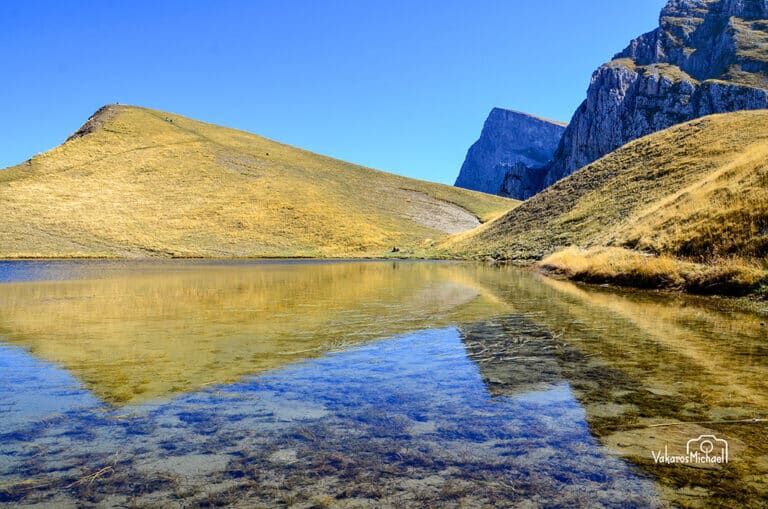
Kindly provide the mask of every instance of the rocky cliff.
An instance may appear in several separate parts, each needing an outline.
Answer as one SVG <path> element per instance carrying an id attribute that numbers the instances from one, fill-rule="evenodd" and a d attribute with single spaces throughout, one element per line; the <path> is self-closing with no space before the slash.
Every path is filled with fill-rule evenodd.
<path id="1" fill-rule="evenodd" d="M 499 193 L 503 182 L 508 196 L 527 197 L 540 188 L 542 172 L 528 171 L 529 168 L 541 167 L 551 159 L 565 128 L 563 124 L 546 120 L 523 113 L 494 107 L 484 125 L 479 139 L 470 147 L 455 184 L 459 187 L 495 194 Z"/>
<path id="2" fill-rule="evenodd" d="M 593 73 L 585 101 L 580 105 L 563 135 L 552 161 L 543 168 L 520 172 L 520 168 L 511 168 L 510 178 L 522 178 L 538 184 L 537 192 L 632 140 L 679 123 L 710 114 L 752 109 L 768 108 L 768 0 L 670 0 L 661 12 L 659 27 L 631 41 L 629 46 Z"/>

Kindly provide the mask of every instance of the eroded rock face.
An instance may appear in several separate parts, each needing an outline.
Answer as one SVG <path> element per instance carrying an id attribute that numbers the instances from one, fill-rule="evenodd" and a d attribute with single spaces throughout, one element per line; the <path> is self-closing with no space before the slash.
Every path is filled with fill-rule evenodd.
<path id="1" fill-rule="evenodd" d="M 526 199 L 537 193 L 543 186 L 543 181 L 546 175 L 546 170 L 541 165 L 531 166 L 520 162 L 511 164 L 500 164 L 501 169 L 504 171 L 504 178 L 498 193 L 499 195 L 519 199 Z"/>
<path id="2" fill-rule="evenodd" d="M 658 28 L 635 39 L 614 58 L 631 58 L 637 65 L 647 65 L 655 63 L 667 63 L 675 65 L 696 79 L 701 80 L 719 77 L 765 85 L 765 73 L 768 68 L 766 60 L 766 26 L 768 15 L 768 2 L 764 0 L 670 0 L 661 12 Z M 759 77 L 743 76 L 744 73 L 764 73 Z"/>
<path id="3" fill-rule="evenodd" d="M 660 14 L 660 27 L 635 39 L 610 62 L 603 65 L 593 73 L 586 98 L 574 114 L 551 161 L 544 168 L 532 171 L 527 181 L 538 184 L 537 192 L 632 140 L 673 125 L 706 115 L 740 110 L 768 108 L 768 0 L 670 0 Z M 511 178 L 517 178 L 521 168 L 511 168 Z"/>
<path id="4" fill-rule="evenodd" d="M 619 60 L 603 66 L 597 70 L 593 76 L 587 98 L 578 109 L 551 163 L 547 166 L 540 190 L 633 140 L 646 135 L 695 118 L 715 113 L 722 113 L 748 109 L 768 108 L 768 90 L 731 82 L 709 80 L 700 83 L 688 77 L 680 79 L 665 74 L 665 69 L 653 65 L 641 68 L 633 68 Z"/>
<path id="5" fill-rule="evenodd" d="M 459 187 L 495 194 L 499 194 L 509 168 L 522 168 L 541 167 L 551 159 L 565 128 L 563 124 L 546 120 L 523 113 L 494 107 L 485 123 L 479 139 L 470 147 L 455 184 Z M 519 183 L 515 181 L 506 195 L 518 198 L 527 197 L 525 190 L 538 190 L 540 183 L 529 180 L 525 171 L 519 171 L 524 177 Z"/>

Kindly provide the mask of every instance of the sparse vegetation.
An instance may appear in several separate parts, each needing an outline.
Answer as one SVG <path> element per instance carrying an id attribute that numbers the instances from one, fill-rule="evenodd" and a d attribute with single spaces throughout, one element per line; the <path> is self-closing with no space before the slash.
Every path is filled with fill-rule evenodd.
<path id="1" fill-rule="evenodd" d="M 651 74 L 657 74 L 667 78 L 674 83 L 685 80 L 694 83 L 699 82 L 677 66 L 665 63 L 657 63 L 640 66 L 635 61 L 630 58 L 619 58 L 611 61 L 606 64 L 610 67 L 615 68 L 619 68 L 623 67 L 636 72 Z"/>
<path id="2" fill-rule="evenodd" d="M 730 21 L 733 30 L 736 43 L 736 49 L 741 61 L 759 65 L 768 63 L 768 24 L 763 20 L 745 20 L 733 17 Z M 735 74 L 737 78 L 751 78 L 748 83 L 760 86 L 766 86 L 766 80 L 764 75 L 753 73 L 742 72 L 743 62 L 741 66 L 733 66 L 737 69 L 729 69 L 730 73 Z"/>
<path id="3" fill-rule="evenodd" d="M 384 173 L 304 151 L 248 133 L 199 122 L 175 115 L 137 107 L 109 106 L 102 109 L 63 145 L 0 173 L 0 202 L 4 203 L 0 223 L 0 258 L 72 257 L 367 257 L 386 256 L 393 246 L 400 246 L 399 257 L 413 256 L 415 250 L 447 235 L 499 216 L 517 203 L 503 198 Z"/>

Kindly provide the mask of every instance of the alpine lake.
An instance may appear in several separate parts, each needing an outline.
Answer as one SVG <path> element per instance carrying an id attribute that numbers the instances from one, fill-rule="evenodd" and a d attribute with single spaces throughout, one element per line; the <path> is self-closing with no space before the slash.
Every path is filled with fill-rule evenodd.
<path id="1" fill-rule="evenodd" d="M 531 507 L 764 507 L 768 502 L 768 318 L 759 308 L 732 300 L 581 286 L 518 268 L 454 262 L 367 261 L 312 262 L 306 261 L 184 261 L 150 262 L 76 261 L 0 262 L 0 507 Z"/>

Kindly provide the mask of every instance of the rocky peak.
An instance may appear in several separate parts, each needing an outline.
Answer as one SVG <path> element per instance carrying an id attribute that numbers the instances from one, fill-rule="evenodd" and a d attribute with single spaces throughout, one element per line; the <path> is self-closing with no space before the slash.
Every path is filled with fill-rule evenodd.
<path id="1" fill-rule="evenodd" d="M 119 106 L 112 104 L 108 104 L 103 106 L 93 113 L 80 128 L 66 139 L 67 142 L 75 139 L 80 138 L 100 129 L 114 117 L 119 109 Z"/>
<path id="2" fill-rule="evenodd" d="M 499 192 L 508 170 L 514 166 L 520 174 L 520 168 L 541 167 L 550 160 L 565 128 L 564 124 L 544 119 L 520 112 L 499 108 L 493 108 L 486 119 L 479 139 L 470 147 L 455 184 L 459 187 L 495 194 Z M 538 186 L 524 181 L 520 187 L 534 189 Z"/>
<path id="3" fill-rule="evenodd" d="M 651 133 L 704 115 L 768 107 L 768 0 L 670 0 L 662 10 L 658 28 L 635 39 L 610 62 L 603 65 L 593 73 L 585 101 L 577 108 L 542 179 L 540 169 L 535 172 L 541 183 L 540 190 L 632 140 Z"/>
<path id="4" fill-rule="evenodd" d="M 753 85 L 766 85 L 764 74 L 768 73 L 768 35 L 766 31 L 768 20 L 768 0 L 671 0 L 662 10 L 658 28 L 633 40 L 626 49 L 616 55 L 615 59 L 630 58 L 638 65 L 665 63 L 675 65 L 697 80 L 722 79 Z M 762 73 L 762 76 L 750 76 L 749 73 Z"/>
<path id="5" fill-rule="evenodd" d="M 579 106 L 561 137 L 552 157 L 548 163 L 532 162 L 515 155 L 535 141 L 529 136 L 521 136 L 519 125 L 492 120 L 493 111 L 480 139 L 469 152 L 456 185 L 519 198 L 526 198 L 634 139 L 704 115 L 742 110 L 768 108 L 768 0 L 669 0 L 661 12 L 657 28 L 634 39 L 609 62 L 601 66 L 593 73 L 584 102 Z M 509 148 L 511 140 L 519 142 L 516 148 Z"/>

